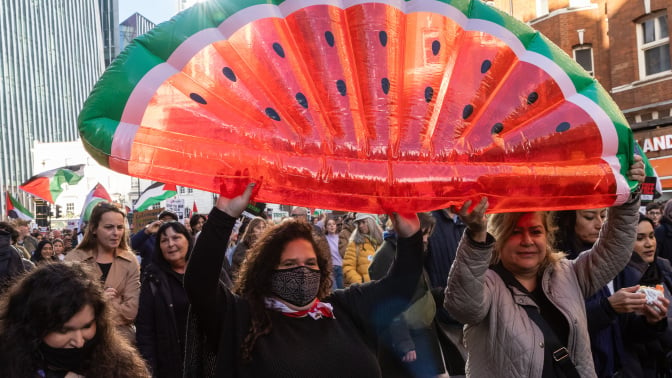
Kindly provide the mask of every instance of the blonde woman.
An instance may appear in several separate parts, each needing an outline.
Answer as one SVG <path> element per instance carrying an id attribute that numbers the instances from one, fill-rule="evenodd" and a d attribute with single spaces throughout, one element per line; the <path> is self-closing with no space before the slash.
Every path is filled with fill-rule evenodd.
<path id="1" fill-rule="evenodd" d="M 458 247 L 456 258 L 451 268 L 445 293 L 444 306 L 455 319 L 464 324 L 464 343 L 468 353 L 466 371 L 468 377 L 487 377 L 491 376 L 514 377 L 522 376 L 537 377 L 557 376 L 576 377 L 597 377 L 591 354 L 584 299 L 597 292 L 620 272 L 629 260 L 634 245 L 640 200 L 638 192 L 634 192 L 626 203 L 611 208 L 596 243 L 574 260 L 569 260 L 553 249 L 553 225 L 551 216 L 545 212 L 532 212 L 493 214 L 487 222 L 484 215 L 489 203 L 484 197 L 471 213 L 467 211 L 472 201 L 467 201 L 458 214 L 467 227 Z M 628 173 L 630 180 L 643 182 L 645 175 L 641 157 L 636 155 Z"/>
<path id="2" fill-rule="evenodd" d="M 355 283 L 364 283 L 370 281 L 370 278 L 368 270 L 376 251 L 383 241 L 383 234 L 382 230 L 371 214 L 359 213 L 355 219 L 355 230 L 352 234 L 343 259 L 343 273 L 346 286 Z"/>

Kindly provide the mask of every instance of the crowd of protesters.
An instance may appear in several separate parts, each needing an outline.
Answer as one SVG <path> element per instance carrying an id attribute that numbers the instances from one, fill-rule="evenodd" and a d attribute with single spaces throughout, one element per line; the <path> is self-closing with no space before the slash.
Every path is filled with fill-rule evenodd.
<path id="1" fill-rule="evenodd" d="M 71 230 L 31 233 L 27 221 L 0 222 L 0 376 L 136 376 L 140 377 L 283 376 L 445 377 L 449 376 L 562 377 L 672 377 L 672 307 L 672 264 L 672 203 L 653 202 L 642 208 L 636 191 L 625 204 L 607 209 L 501 214 L 485 217 L 487 201 L 410 217 L 328 211 L 313 215 L 308 208 L 294 207 L 287 218 L 272 219 L 264 212 L 256 217 L 242 215 L 252 189 L 234 198 L 221 198 L 208 216 L 199 213 L 182 222 L 169 210 L 131 236 L 123 209 L 103 202 L 93 212 L 79 243 Z M 632 180 L 644 180 L 638 159 L 629 172 Z"/>

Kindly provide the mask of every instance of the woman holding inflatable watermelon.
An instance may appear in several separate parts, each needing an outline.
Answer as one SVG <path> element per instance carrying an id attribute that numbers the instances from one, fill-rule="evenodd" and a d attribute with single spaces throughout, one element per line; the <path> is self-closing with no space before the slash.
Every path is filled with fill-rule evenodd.
<path id="1" fill-rule="evenodd" d="M 449 275 L 444 306 L 455 319 L 465 324 L 464 338 L 468 353 L 467 375 L 477 377 L 499 376 L 506 377 L 596 377 L 591 354 L 584 300 L 601 288 L 626 266 L 634 244 L 639 205 L 639 194 L 637 190 L 624 204 L 609 209 L 608 220 L 601 229 L 602 238 L 590 249 L 571 261 L 553 249 L 553 223 L 550 214 L 543 212 L 493 214 L 486 222 L 485 213 L 489 204 L 485 198 L 469 213 L 469 201 L 459 210 L 459 215 L 467 226 Z M 643 182 L 645 175 L 642 158 L 636 155 L 628 173 L 629 180 Z"/>
<path id="2" fill-rule="evenodd" d="M 188 331 L 185 364 L 185 376 L 194 377 L 212 376 L 261 377 L 380 377 L 381 373 L 376 356 L 376 331 L 387 325 L 408 306 L 422 271 L 422 237 L 417 216 L 405 217 L 398 215 L 394 216 L 398 242 L 397 257 L 387 276 L 380 280 L 333 292 L 328 249 L 319 247 L 313 236 L 312 227 L 308 223 L 290 220 L 269 228 L 248 253 L 232 292 L 218 282 L 224 255 L 220 247 L 226 244 L 236 220 L 248 204 L 254 184 L 250 184 L 242 195 L 229 199 L 221 197 L 211 212 L 194 249 L 185 276 L 184 284 L 192 306 L 190 316 L 197 332 Z"/>

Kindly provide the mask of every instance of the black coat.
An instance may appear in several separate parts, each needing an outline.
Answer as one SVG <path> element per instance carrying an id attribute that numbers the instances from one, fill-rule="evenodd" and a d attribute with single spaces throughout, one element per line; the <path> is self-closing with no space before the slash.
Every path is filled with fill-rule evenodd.
<path id="1" fill-rule="evenodd" d="M 624 377 L 672 377 L 672 327 L 669 323 L 672 319 L 668 313 L 668 318 L 656 324 L 657 332 L 653 336 L 648 332 L 643 332 L 640 328 L 635 331 L 626 327 L 631 323 L 620 319 L 621 326 L 626 328 L 623 331 L 625 354 L 621 360 L 622 372 Z M 614 290 L 639 284 L 647 265 L 631 261 L 624 270 L 614 279 Z M 661 274 L 662 282 L 668 295 L 672 289 L 672 266 L 668 260 L 656 257 L 655 262 Z M 630 318 L 637 317 L 633 313 L 618 315 L 622 318 Z"/>
<path id="2" fill-rule="evenodd" d="M 657 244 L 656 253 L 657 256 L 667 259 L 672 261 L 672 222 L 664 217 L 662 217 L 659 225 L 654 231 Z"/>
<path id="3" fill-rule="evenodd" d="M 137 347 L 152 371 L 154 377 L 170 377 L 181 378 L 183 370 L 184 346 L 186 323 L 186 316 L 188 309 L 186 293 L 182 286 L 181 277 L 162 264 L 152 263 L 146 267 L 139 300 L 139 309 L 136 321 L 136 333 Z M 182 318 L 185 324 L 178 324 Z M 182 298 L 174 298 L 178 295 Z M 182 313 L 181 317 L 178 312 Z"/>

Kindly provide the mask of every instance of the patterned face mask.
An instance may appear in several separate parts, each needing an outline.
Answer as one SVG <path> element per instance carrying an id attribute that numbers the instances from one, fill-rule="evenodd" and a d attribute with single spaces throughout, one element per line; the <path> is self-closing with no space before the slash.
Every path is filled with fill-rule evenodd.
<path id="1" fill-rule="evenodd" d="M 304 266 L 299 266 L 288 269 L 275 270 L 271 277 L 271 291 L 274 295 L 288 303 L 298 307 L 302 307 L 308 304 L 315 299 L 319 290 L 320 282 L 320 271 L 308 268 Z"/>

